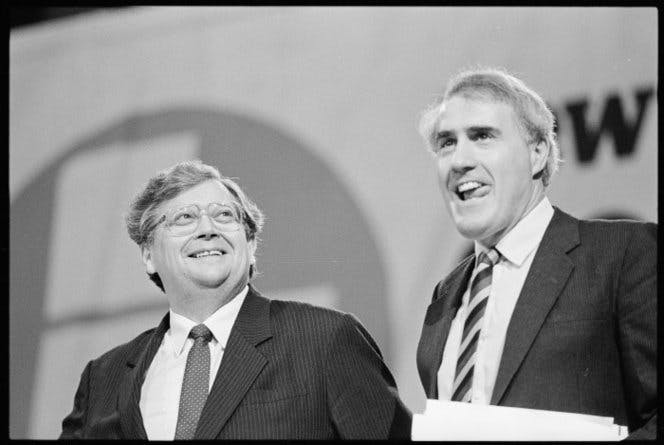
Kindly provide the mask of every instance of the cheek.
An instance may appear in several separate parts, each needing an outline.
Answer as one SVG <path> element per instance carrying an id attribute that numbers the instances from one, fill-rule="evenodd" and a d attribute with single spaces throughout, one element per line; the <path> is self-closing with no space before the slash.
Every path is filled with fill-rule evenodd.
<path id="1" fill-rule="evenodd" d="M 248 262 L 251 258 L 251 243 L 247 239 L 244 230 L 239 231 L 235 232 L 225 235 L 226 242 L 233 246 L 234 254 L 234 260 L 237 262 Z"/>
<path id="2" fill-rule="evenodd" d="M 445 191 L 447 188 L 447 184 L 449 173 L 449 163 L 441 158 L 436 161 L 436 173 L 438 180 L 439 186 Z"/>
<path id="3" fill-rule="evenodd" d="M 172 261 L 171 260 L 168 256 L 168 253 L 163 251 L 159 251 L 157 255 L 155 255 L 154 260 L 155 265 L 158 271 L 159 270 L 165 270 L 170 269 L 169 265 L 170 265 Z"/>
<path id="4" fill-rule="evenodd" d="M 528 158 L 524 156 L 514 156 L 503 159 L 494 164 L 493 172 L 497 190 L 502 200 L 517 200 L 523 197 L 531 178 L 530 171 L 530 163 Z"/>
<path id="5" fill-rule="evenodd" d="M 239 257 L 240 258 L 242 262 L 249 262 L 251 258 L 251 252 L 246 242 L 244 243 L 243 243 Z"/>
<path id="6" fill-rule="evenodd" d="M 168 267 L 179 262 L 179 250 L 178 246 L 172 245 L 164 241 L 160 246 L 155 257 L 156 264 Z"/>
<path id="7" fill-rule="evenodd" d="M 514 176 L 510 178 L 508 183 L 503 183 L 503 188 L 499 195 L 499 202 L 497 202 L 497 211 L 503 218 L 510 219 L 523 210 L 524 204 L 529 198 L 530 194 L 528 188 L 528 184 L 524 182 L 523 178 Z"/>

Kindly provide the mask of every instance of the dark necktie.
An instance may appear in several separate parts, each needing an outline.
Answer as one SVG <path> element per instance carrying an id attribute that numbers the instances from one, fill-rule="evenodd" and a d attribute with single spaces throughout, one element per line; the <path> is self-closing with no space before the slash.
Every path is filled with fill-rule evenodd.
<path id="1" fill-rule="evenodd" d="M 472 277 L 466 318 L 464 324 L 455 373 L 452 401 L 459 401 L 470 402 L 471 400 L 473 378 L 478 339 L 479 339 L 483 316 L 487 305 L 492 279 L 492 272 L 494 264 L 498 261 L 500 255 L 497 250 L 491 249 L 490 251 L 480 253 L 478 257 L 478 263 Z"/>
<path id="2" fill-rule="evenodd" d="M 191 329 L 189 336 L 195 340 L 188 354 L 181 392 L 176 430 L 174 439 L 179 440 L 193 439 L 200 415 L 207 399 L 209 389 L 210 355 L 208 343 L 212 338 L 212 332 L 203 324 L 199 324 Z"/>

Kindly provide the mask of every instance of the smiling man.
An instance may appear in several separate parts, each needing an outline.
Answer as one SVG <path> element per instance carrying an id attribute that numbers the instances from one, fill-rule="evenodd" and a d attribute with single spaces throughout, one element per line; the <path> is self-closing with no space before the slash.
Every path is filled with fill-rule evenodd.
<path id="1" fill-rule="evenodd" d="M 515 77 L 501 70 L 488 69 L 463 72 L 450 81 L 444 94 L 422 116 L 419 129 L 434 157 L 443 198 L 459 233 L 474 241 L 475 253 L 461 262 L 434 290 L 432 301 L 427 311 L 417 353 L 418 368 L 427 398 L 580 413 L 614 417 L 617 424 L 628 425 L 631 438 L 655 438 L 657 415 L 656 360 L 656 247 L 657 225 L 633 221 L 579 220 L 552 206 L 545 194 L 560 161 L 554 130 L 554 117 L 540 96 Z"/>
<path id="2" fill-rule="evenodd" d="M 215 168 L 196 161 L 182 162 L 155 175 L 135 198 L 126 219 L 130 236 L 139 246 L 148 276 L 165 294 L 171 307 L 159 326 L 89 362 L 82 375 L 72 411 L 64 420 L 61 438 L 102 438 L 162 440 L 185 439 L 369 439 L 410 438 L 410 415 L 397 396 L 395 382 L 371 336 L 352 315 L 301 303 L 268 300 L 249 284 L 255 270 L 257 241 L 263 222 L 262 213 L 233 180 L 222 176 Z"/>

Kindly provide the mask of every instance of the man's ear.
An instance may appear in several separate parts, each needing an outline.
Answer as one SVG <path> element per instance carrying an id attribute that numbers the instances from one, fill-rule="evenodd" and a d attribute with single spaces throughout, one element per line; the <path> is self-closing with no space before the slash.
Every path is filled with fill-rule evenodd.
<path id="1" fill-rule="evenodd" d="M 540 140 L 540 141 L 536 143 L 531 145 L 530 153 L 531 173 L 532 177 L 536 179 L 540 178 L 544 169 L 545 168 L 549 153 L 549 146 L 544 140 Z"/>
<path id="2" fill-rule="evenodd" d="M 255 265 L 256 261 L 255 256 L 257 245 L 256 239 L 255 238 L 249 241 L 248 240 L 249 260 L 249 264 L 251 265 Z"/>
<path id="3" fill-rule="evenodd" d="M 154 264 L 152 260 L 151 250 L 150 247 L 142 246 L 141 249 L 141 254 L 142 260 L 144 263 L 146 267 L 146 271 L 148 274 L 152 274 L 156 273 L 156 268 L 155 270 Z"/>

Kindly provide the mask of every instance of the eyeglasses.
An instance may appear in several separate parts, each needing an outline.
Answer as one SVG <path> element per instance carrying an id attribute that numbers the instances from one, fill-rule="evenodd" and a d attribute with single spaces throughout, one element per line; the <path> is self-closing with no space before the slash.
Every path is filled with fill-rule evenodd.
<path id="1" fill-rule="evenodd" d="M 199 225 L 203 214 L 207 214 L 213 223 L 219 230 L 228 232 L 237 231 L 242 225 L 239 208 L 234 202 L 230 205 L 213 202 L 207 205 L 206 209 L 202 209 L 198 204 L 191 204 L 178 208 L 167 211 L 161 218 L 159 222 L 160 223 L 165 221 L 165 226 L 174 236 L 182 236 L 189 235 L 195 232 Z"/>

